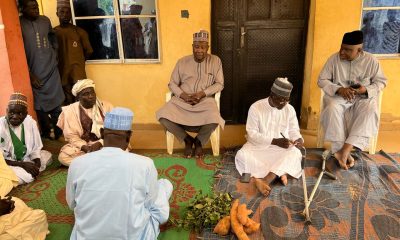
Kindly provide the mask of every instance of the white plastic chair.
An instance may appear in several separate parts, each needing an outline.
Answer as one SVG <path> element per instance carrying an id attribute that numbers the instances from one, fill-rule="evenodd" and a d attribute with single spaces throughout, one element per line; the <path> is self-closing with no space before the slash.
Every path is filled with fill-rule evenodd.
<path id="1" fill-rule="evenodd" d="M 317 133 L 317 147 L 321 149 L 324 145 L 324 130 L 322 126 L 321 121 L 318 122 Z M 375 154 L 376 150 L 378 137 L 378 133 L 374 137 L 370 137 L 369 141 L 369 147 L 368 152 L 371 154 Z M 380 115 L 381 111 L 382 99 L 383 93 L 381 90 L 378 97 L 378 111 L 379 115 L 378 122 L 378 132 L 379 132 Z M 321 112 L 320 110 L 321 113 L 324 107 L 323 104 L 324 91 L 322 90 L 321 90 L 320 106 Z"/>
<path id="2" fill-rule="evenodd" d="M 211 135 L 210 138 L 212 150 L 214 156 L 219 156 L 220 140 L 220 126 L 218 125 L 217 127 Z M 168 152 L 169 154 L 173 154 L 174 136 L 173 134 L 166 130 L 167 153 Z M 221 93 L 219 92 L 215 94 L 215 100 L 217 104 L 218 109 L 220 109 L 220 97 Z M 166 102 L 168 102 L 171 98 L 173 93 L 169 92 L 166 95 Z"/>

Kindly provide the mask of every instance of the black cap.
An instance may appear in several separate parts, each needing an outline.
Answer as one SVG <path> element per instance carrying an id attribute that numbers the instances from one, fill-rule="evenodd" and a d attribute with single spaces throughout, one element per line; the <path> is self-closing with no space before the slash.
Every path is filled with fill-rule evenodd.
<path id="1" fill-rule="evenodd" d="M 352 45 L 356 45 L 364 43 L 363 42 L 363 33 L 362 31 L 356 30 L 357 31 L 349 32 L 345 33 L 342 40 L 342 44 Z"/>

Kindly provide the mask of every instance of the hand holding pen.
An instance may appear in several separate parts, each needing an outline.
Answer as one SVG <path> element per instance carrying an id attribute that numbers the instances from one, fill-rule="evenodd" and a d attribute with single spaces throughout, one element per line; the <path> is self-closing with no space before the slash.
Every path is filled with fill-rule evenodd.
<path id="1" fill-rule="evenodd" d="M 300 138 L 294 141 L 288 139 L 293 146 L 295 146 L 300 149 L 304 148 L 303 144 L 304 142 L 302 138 Z M 286 137 L 281 133 L 280 133 L 282 137 L 286 139 Z"/>
<path id="2" fill-rule="evenodd" d="M 282 133 L 281 134 L 283 138 L 274 138 L 271 143 L 272 145 L 276 145 L 282 148 L 288 149 L 286 148 L 289 148 L 292 144 L 293 146 L 293 142 L 285 137 L 284 136 Z"/>

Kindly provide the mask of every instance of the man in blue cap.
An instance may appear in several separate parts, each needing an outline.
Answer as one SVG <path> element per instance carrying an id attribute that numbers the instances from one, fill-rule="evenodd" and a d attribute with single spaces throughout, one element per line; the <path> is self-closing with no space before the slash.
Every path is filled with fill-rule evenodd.
<path id="1" fill-rule="evenodd" d="M 152 159 L 125 151 L 128 146 L 131 135 L 131 127 L 133 114 L 129 109 L 116 107 L 110 112 L 106 113 L 102 134 L 104 138 L 104 147 L 100 150 L 80 156 L 73 161 L 69 168 L 66 189 L 66 197 L 69 207 L 74 211 L 75 219 L 75 224 L 70 239 L 151 239 L 157 239 L 159 232 L 159 225 L 166 222 L 169 216 L 169 201 L 173 188 L 172 184 L 166 179 L 157 180 L 157 172 Z"/>

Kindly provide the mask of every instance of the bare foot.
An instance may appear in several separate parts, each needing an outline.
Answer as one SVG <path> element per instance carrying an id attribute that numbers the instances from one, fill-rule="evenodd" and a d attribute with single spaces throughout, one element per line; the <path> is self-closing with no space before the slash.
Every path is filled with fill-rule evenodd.
<path id="1" fill-rule="evenodd" d="M 281 176 L 280 179 L 283 185 L 286 186 L 288 183 L 287 174 L 285 174 Z"/>
<path id="2" fill-rule="evenodd" d="M 351 155 L 352 154 L 349 154 L 347 160 L 347 164 L 348 168 L 352 168 L 355 164 L 355 160 L 354 159 Z"/>
<path id="3" fill-rule="evenodd" d="M 340 151 L 339 151 L 335 153 L 334 152 L 334 156 L 337 160 L 339 164 L 342 169 L 348 170 L 348 167 L 346 163 L 347 163 L 348 155 L 350 154 L 344 154 Z"/>
<path id="4" fill-rule="evenodd" d="M 256 177 L 255 182 L 256 187 L 260 192 L 262 194 L 266 197 L 270 194 L 271 190 L 271 188 L 266 182 L 261 179 L 257 179 Z"/>

